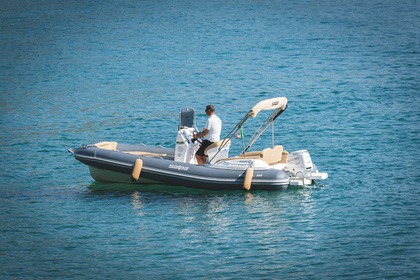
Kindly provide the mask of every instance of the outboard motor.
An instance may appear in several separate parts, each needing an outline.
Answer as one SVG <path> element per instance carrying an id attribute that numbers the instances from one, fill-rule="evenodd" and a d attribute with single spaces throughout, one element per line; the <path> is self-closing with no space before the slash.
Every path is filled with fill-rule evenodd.
<path id="1" fill-rule="evenodd" d="M 192 139 L 194 131 L 197 131 L 195 117 L 195 112 L 193 108 L 189 107 L 184 107 L 180 110 L 178 131 L 176 139 L 175 152 L 175 161 L 180 162 L 196 164 L 195 154 L 199 147 L 197 140 L 193 142 Z"/>
<path id="2" fill-rule="evenodd" d="M 309 152 L 306 150 L 300 150 L 292 152 L 288 155 L 287 160 L 287 170 L 296 174 L 301 171 L 304 175 L 306 172 L 310 172 L 313 168 L 313 165 Z"/>

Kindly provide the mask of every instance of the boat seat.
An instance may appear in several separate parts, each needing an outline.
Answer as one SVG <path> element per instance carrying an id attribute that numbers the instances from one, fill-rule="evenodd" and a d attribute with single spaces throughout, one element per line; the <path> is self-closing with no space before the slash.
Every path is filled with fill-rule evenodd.
<path id="1" fill-rule="evenodd" d="M 282 155 L 282 157 L 280 163 L 285 164 L 287 163 L 287 158 L 289 154 L 289 152 L 285 150 L 283 150 Z"/>
<path id="2" fill-rule="evenodd" d="M 246 157 L 253 158 L 261 158 L 263 155 L 263 151 L 250 151 L 252 152 L 247 152 L 246 155 Z"/>
<path id="3" fill-rule="evenodd" d="M 117 149 L 117 147 L 118 143 L 116 142 L 100 142 L 93 145 L 97 147 L 98 148 L 99 148 L 107 150 L 116 151 Z"/>
<path id="4" fill-rule="evenodd" d="M 131 154 L 140 156 L 157 157 L 163 157 L 167 156 L 167 154 L 157 153 L 148 152 L 138 151 L 120 151 L 123 153 Z M 118 143 L 116 142 L 100 142 L 93 145 L 97 147 L 98 148 L 104 149 L 106 150 L 117 151 L 117 147 Z"/>
<path id="5" fill-rule="evenodd" d="M 272 148 L 267 148 L 261 151 L 253 151 L 249 152 L 244 155 L 241 155 L 241 157 L 252 158 L 259 158 L 266 162 L 267 164 L 272 165 L 280 163 L 286 163 L 288 152 L 284 150 L 282 145 L 279 145 Z"/>
<path id="6" fill-rule="evenodd" d="M 222 140 L 215 142 L 207 147 L 204 151 L 204 154 L 207 155 L 208 155 L 208 151 L 211 149 L 220 147 L 223 142 L 223 140 Z M 229 147 L 230 146 L 230 142 L 232 141 L 228 140 L 225 145 L 225 147 Z"/>

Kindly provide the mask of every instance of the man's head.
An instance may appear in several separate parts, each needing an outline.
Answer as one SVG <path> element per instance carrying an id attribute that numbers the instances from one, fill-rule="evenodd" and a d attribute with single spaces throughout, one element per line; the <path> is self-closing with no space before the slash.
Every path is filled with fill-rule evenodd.
<path id="1" fill-rule="evenodd" d="M 215 111 L 215 107 L 212 105 L 207 105 L 205 111 L 207 115 L 210 115 L 214 113 Z"/>

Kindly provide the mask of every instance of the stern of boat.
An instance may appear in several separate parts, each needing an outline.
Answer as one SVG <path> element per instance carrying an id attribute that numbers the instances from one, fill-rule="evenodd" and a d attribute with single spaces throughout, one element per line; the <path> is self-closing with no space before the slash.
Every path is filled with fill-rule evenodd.
<path id="1" fill-rule="evenodd" d="M 312 161 L 310 154 L 307 150 L 301 150 L 292 152 L 288 155 L 285 170 L 289 176 L 290 180 L 290 185 L 295 186 L 303 186 L 313 184 L 315 180 L 324 180 L 328 178 L 328 173 L 320 172 L 316 166 Z"/>

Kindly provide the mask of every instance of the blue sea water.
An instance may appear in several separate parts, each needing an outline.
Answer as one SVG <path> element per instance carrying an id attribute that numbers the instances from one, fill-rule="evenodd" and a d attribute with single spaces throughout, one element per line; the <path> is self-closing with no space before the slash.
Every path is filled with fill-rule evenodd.
<path id="1" fill-rule="evenodd" d="M 420 183 L 420 109 L 419 1 L 414 0 L 277 1 L 263 0 L 208 1 L 122 0 L 99 1 L 3 0 L 0 10 L 0 279 L 314 279 L 420 279 L 420 273 Z M 67 153 L 67 148 L 103 141 L 174 146 L 179 110 L 183 105 L 196 107 L 199 128 L 205 123 L 204 105 L 214 104 L 223 122 L 223 132 L 227 133 L 257 101 L 278 96 L 287 96 L 290 105 L 277 121 L 275 132 L 277 142 L 289 150 L 308 149 L 318 167 L 329 174 L 329 179 L 305 188 L 292 187 L 280 192 L 210 191 L 153 185 L 143 187 L 93 182 L 87 168 Z M 255 145 L 262 147 L 272 141 L 269 135 Z"/>

